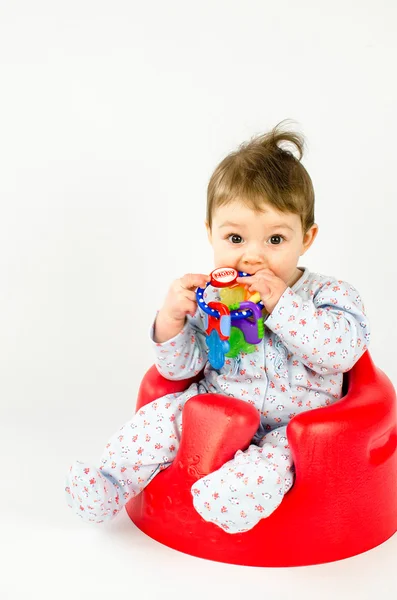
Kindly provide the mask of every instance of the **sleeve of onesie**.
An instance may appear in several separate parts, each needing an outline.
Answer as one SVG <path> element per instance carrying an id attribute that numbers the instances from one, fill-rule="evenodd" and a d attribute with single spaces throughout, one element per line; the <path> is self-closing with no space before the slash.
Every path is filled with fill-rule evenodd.
<path id="1" fill-rule="evenodd" d="M 181 380 L 190 378 L 198 374 L 203 368 L 207 360 L 207 348 L 205 340 L 206 335 L 203 326 L 203 318 L 199 309 L 197 309 L 194 317 L 187 315 L 187 320 L 181 332 L 171 339 L 161 343 L 154 342 L 154 329 L 155 321 L 152 323 L 149 334 L 155 354 L 155 365 L 160 374 L 167 379 L 172 380 Z"/>
<path id="2" fill-rule="evenodd" d="M 348 372 L 367 349 L 370 338 L 370 327 L 361 298 L 356 289 L 346 282 L 334 279 L 327 282 L 315 292 L 312 299 L 305 300 L 289 287 L 283 294 L 265 323 L 282 341 L 291 353 L 298 355 L 306 366 L 317 373 Z"/>

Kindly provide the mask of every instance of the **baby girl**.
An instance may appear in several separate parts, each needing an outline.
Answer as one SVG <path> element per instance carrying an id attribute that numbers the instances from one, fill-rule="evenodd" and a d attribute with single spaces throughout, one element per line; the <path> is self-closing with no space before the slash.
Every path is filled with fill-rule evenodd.
<path id="1" fill-rule="evenodd" d="M 259 292 L 265 323 L 263 340 L 232 358 L 227 357 L 221 369 L 214 369 L 208 360 L 204 315 L 197 305 L 195 289 L 206 285 L 210 278 L 207 274 L 187 274 L 173 282 L 151 328 L 151 338 L 158 370 L 167 380 L 187 379 L 202 372 L 202 379 L 183 392 L 160 397 L 140 410 L 108 441 L 98 468 L 77 461 L 71 466 L 66 485 L 67 502 L 84 521 L 100 523 L 115 517 L 129 499 L 140 493 L 155 475 L 170 465 L 177 454 L 182 433 L 184 404 L 194 395 L 206 393 L 219 393 L 236 397 L 252 404 L 260 415 L 260 425 L 248 448 L 239 452 L 218 470 L 196 481 L 191 489 L 193 506 L 203 518 L 230 533 L 245 532 L 276 510 L 294 483 L 294 467 L 288 442 L 287 425 L 296 414 L 336 402 L 341 398 L 343 376 L 367 349 L 370 335 L 369 324 L 360 295 L 353 286 L 334 277 L 313 272 L 297 263 L 312 245 L 319 229 L 314 220 L 314 193 L 311 179 L 302 163 L 304 140 L 301 135 L 276 128 L 242 145 L 217 166 L 208 185 L 206 227 L 214 258 L 214 268 L 229 267 L 249 275 L 236 279 L 251 292 Z M 283 147 L 286 143 L 296 147 L 298 156 Z"/>

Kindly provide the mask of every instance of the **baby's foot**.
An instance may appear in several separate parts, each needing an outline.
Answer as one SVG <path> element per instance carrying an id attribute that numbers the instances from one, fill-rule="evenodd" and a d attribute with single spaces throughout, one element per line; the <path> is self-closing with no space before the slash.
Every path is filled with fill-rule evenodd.
<path id="1" fill-rule="evenodd" d="M 97 469 L 78 461 L 71 466 L 70 471 L 67 477 L 65 490 L 67 503 L 70 508 L 85 521 L 99 523 L 109 520 L 119 512 L 122 507 L 119 503 L 119 486 L 108 479 Z"/>
<path id="2" fill-rule="evenodd" d="M 259 452 L 255 453 L 238 451 L 233 459 L 219 469 L 195 482 L 190 490 L 193 496 L 193 506 L 204 520 L 214 523 L 228 533 L 241 533 L 252 529 L 260 520 L 269 516 L 280 504 L 283 498 L 284 483 L 282 478 L 272 467 L 268 461 L 260 457 L 260 450 L 256 447 L 249 447 L 254 448 Z"/>

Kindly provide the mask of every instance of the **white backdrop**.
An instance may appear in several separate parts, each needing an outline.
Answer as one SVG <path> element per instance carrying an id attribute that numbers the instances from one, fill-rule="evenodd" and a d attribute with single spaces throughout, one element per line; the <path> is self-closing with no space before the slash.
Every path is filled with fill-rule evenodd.
<path id="1" fill-rule="evenodd" d="M 219 565 L 180 555 L 146 538 L 123 516 L 106 528 L 94 529 L 75 520 L 63 501 L 63 478 L 72 460 L 96 461 L 108 437 L 132 414 L 139 382 L 153 360 L 147 334 L 156 309 L 160 307 L 171 280 L 188 271 L 210 272 L 212 264 L 204 227 L 206 190 L 211 173 L 222 158 L 244 141 L 289 117 L 308 139 L 303 162 L 312 177 L 316 194 L 316 219 L 320 229 L 316 242 L 299 264 L 348 281 L 361 291 L 372 326 L 371 356 L 397 386 L 397 369 L 394 356 L 396 331 L 394 301 L 396 294 L 395 208 L 396 68 L 396 5 L 393 0 L 286 1 L 218 0 L 153 2 L 86 0 L 64 2 L 0 1 L 0 370 L 2 467 L 0 516 L 7 568 L 0 584 L 4 599 L 66 597 L 108 597 L 111 590 L 136 589 L 138 576 L 144 577 L 145 598 L 164 597 L 183 598 L 190 587 L 190 598 L 222 592 L 232 598 L 264 589 L 281 599 L 293 593 L 315 598 L 323 585 L 322 598 L 348 597 L 361 589 L 360 598 L 396 597 L 396 537 L 366 555 L 338 563 L 306 569 L 259 570 Z M 198 573 L 205 574 L 206 587 L 192 584 Z"/>

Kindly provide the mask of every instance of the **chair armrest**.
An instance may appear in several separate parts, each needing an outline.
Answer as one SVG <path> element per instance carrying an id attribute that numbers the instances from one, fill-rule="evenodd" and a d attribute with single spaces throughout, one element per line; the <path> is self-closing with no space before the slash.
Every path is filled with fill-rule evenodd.
<path id="1" fill-rule="evenodd" d="M 185 390 L 194 382 L 199 382 L 203 377 L 202 372 L 195 376 L 195 377 L 183 380 L 169 380 L 163 377 L 158 371 L 155 365 L 152 365 L 143 377 L 138 393 L 136 408 L 137 411 L 143 406 L 156 399 L 168 394 L 181 392 Z"/>
<path id="2" fill-rule="evenodd" d="M 198 395 L 191 398 L 186 402 L 183 412 L 183 429 L 179 449 L 174 463 L 178 469 L 183 469 L 189 477 L 195 480 L 219 468 L 233 457 L 237 450 L 245 450 L 249 445 L 259 425 L 260 420 L 258 411 L 251 405 L 242 400 L 227 396 L 212 393 Z"/>
<path id="3" fill-rule="evenodd" d="M 392 384 L 386 375 L 379 369 L 375 367 L 367 351 L 346 375 L 348 386 L 347 393 L 342 399 L 327 407 L 316 409 L 296 415 L 289 423 L 287 433 L 298 479 L 313 478 L 317 472 L 321 480 L 328 469 L 334 471 L 340 468 L 342 477 L 346 463 L 351 469 L 358 465 L 371 464 L 375 465 L 385 461 L 396 449 L 397 439 L 396 393 Z"/>
<path id="4" fill-rule="evenodd" d="M 259 425 L 259 415 L 256 409 L 245 401 L 224 395 L 211 393 L 198 395 L 191 398 L 186 402 L 183 413 L 183 431 L 179 448 L 174 464 L 186 471 L 187 475 L 196 479 L 215 470 L 232 458 L 237 450 L 247 448 Z M 163 377 L 154 364 L 143 377 L 138 394 L 136 410 L 154 400 L 167 394 L 181 392 L 188 388 L 194 382 L 199 382 L 202 378 L 202 372 L 192 378 L 184 380 L 169 380 Z"/>

